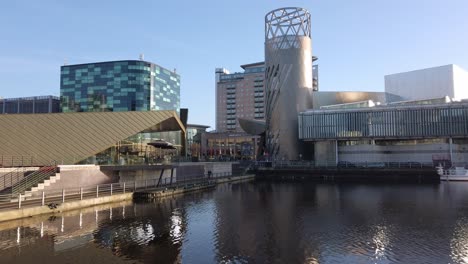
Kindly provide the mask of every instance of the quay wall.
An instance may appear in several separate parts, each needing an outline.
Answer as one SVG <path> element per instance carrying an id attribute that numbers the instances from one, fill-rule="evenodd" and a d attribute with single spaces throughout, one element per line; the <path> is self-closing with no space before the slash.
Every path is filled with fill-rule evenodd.
<path id="1" fill-rule="evenodd" d="M 265 168 L 256 170 L 256 179 L 263 180 L 294 180 L 333 181 L 351 181 L 374 182 L 384 181 L 385 182 L 432 182 L 436 183 L 440 182 L 440 178 L 435 169 L 430 168 L 426 169 L 407 169 L 373 168 L 354 168 L 350 169 L 338 168 L 325 168 L 303 169 L 285 168 L 279 169 Z"/>
<path id="2" fill-rule="evenodd" d="M 0 212 L 0 221 L 5 221 L 23 218 L 30 217 L 37 215 L 47 214 L 51 214 L 78 209 L 80 208 L 96 206 L 96 205 L 110 203 L 119 202 L 127 200 L 131 200 L 133 193 L 127 193 L 123 194 L 120 194 L 109 196 L 88 199 L 77 201 L 66 202 L 61 204 L 58 204 L 56 208 L 49 208 L 47 205 L 43 206 L 30 207 L 5 211 Z"/>

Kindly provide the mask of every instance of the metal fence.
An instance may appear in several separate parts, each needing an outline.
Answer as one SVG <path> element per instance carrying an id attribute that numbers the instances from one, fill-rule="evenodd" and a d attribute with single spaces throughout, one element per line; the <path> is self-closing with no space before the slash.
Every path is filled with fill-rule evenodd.
<path id="1" fill-rule="evenodd" d="M 149 179 L 140 181 L 124 182 L 72 188 L 40 191 L 26 195 L 22 194 L 14 194 L 0 195 L 0 210 L 7 210 L 38 206 L 48 206 L 52 209 L 56 208 L 59 204 L 67 202 L 115 195 L 138 191 L 149 190 L 160 190 L 184 188 L 192 187 L 197 184 L 203 184 L 212 182 L 217 179 L 233 177 L 231 173 L 215 173 L 203 175 L 197 178 L 185 179 L 175 181 L 171 183 L 170 178 L 158 179 Z"/>
<path id="2" fill-rule="evenodd" d="M 22 167 L 29 166 L 31 167 L 36 165 L 35 162 L 34 156 L 30 156 L 28 155 L 24 156 L 6 155 L 0 155 L 0 168 L 7 167 Z"/>

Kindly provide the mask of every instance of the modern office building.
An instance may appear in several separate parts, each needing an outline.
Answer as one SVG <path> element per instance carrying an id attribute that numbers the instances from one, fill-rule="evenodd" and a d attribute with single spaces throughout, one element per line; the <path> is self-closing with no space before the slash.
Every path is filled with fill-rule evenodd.
<path id="1" fill-rule="evenodd" d="M 66 65 L 61 67 L 60 90 L 62 112 L 95 112 L 110 111 L 114 112 L 125 111 L 175 110 L 179 113 L 180 105 L 180 77 L 175 71 L 171 71 L 153 63 L 140 60 L 126 60 L 122 61 L 116 61 L 91 63 L 72 65 Z"/>
<path id="2" fill-rule="evenodd" d="M 468 72 L 456 65 L 452 64 L 448 65 L 394 74 L 385 76 L 385 91 L 392 94 L 396 94 L 400 96 L 405 100 L 421 100 L 445 97 L 446 96 L 459 100 L 468 98 Z"/>
<path id="3" fill-rule="evenodd" d="M 245 72 L 228 73 L 230 72 L 223 68 L 217 68 L 215 73 L 216 75 L 216 131 L 221 132 L 231 131 L 234 132 L 242 132 L 237 118 L 245 118 L 259 120 L 264 120 L 265 116 L 264 72 L 265 68 L 263 62 L 249 64 L 241 65 Z"/>
<path id="4" fill-rule="evenodd" d="M 0 99 L 0 114 L 16 114 L 23 113 L 21 114 L 36 113 L 55 113 L 60 112 L 60 99 L 55 96 L 36 96 L 34 97 L 10 98 L 6 98 Z"/>

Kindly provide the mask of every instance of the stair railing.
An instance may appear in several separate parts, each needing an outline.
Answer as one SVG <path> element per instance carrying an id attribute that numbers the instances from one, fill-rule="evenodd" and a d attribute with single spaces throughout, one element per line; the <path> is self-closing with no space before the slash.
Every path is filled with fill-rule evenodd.
<path id="1" fill-rule="evenodd" d="M 24 178 L 25 170 L 25 168 L 21 167 L 13 170 L 5 174 L 0 176 L 0 192 L 8 188 L 10 188 L 15 184 L 20 181 Z"/>
<path id="2" fill-rule="evenodd" d="M 12 194 L 21 194 L 43 182 L 58 172 L 58 167 L 54 165 L 55 166 L 45 166 L 23 178 L 23 179 L 12 186 L 11 191 Z"/>

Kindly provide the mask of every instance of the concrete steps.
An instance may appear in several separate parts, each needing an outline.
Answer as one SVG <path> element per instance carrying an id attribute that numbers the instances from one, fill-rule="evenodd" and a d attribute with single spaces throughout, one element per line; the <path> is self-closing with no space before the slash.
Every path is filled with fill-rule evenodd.
<path id="1" fill-rule="evenodd" d="M 60 173 L 56 173 L 55 175 L 46 180 L 42 183 L 40 183 L 35 187 L 31 188 L 31 190 L 24 193 L 24 197 L 30 197 L 45 189 L 45 187 L 51 186 L 52 185 L 58 181 L 60 180 Z"/>

